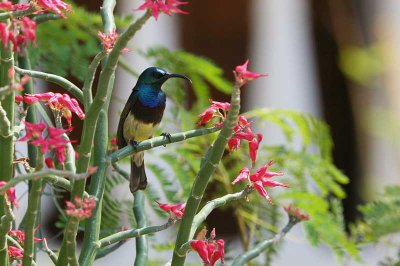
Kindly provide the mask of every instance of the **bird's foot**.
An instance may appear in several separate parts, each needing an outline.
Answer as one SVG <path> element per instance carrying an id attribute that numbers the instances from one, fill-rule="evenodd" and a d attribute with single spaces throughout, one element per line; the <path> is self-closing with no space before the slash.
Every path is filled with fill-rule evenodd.
<path id="1" fill-rule="evenodd" d="M 139 143 L 138 142 L 134 140 L 130 140 L 129 143 L 134 149 L 135 150 L 136 150 Z"/>
<path id="2" fill-rule="evenodd" d="M 160 134 L 162 135 L 160 136 L 164 136 L 164 138 L 168 139 L 169 143 L 172 143 L 171 136 L 171 134 L 166 132 L 164 132 Z M 163 146 L 166 147 L 165 143 Z"/>

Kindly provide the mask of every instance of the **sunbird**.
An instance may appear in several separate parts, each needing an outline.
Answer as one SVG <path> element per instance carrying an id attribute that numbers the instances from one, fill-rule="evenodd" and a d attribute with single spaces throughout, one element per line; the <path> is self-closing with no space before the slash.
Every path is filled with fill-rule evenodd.
<path id="1" fill-rule="evenodd" d="M 180 74 L 170 73 L 163 69 L 158 67 L 149 67 L 141 73 L 129 97 L 121 114 L 117 131 L 117 144 L 120 150 L 128 144 L 135 145 L 142 141 L 152 138 L 155 130 L 159 124 L 162 118 L 166 104 L 166 94 L 161 90 L 161 86 L 170 78 L 181 78 L 191 82 L 189 78 Z M 133 193 L 140 189 L 143 190 L 147 187 L 147 179 L 144 164 L 144 151 L 135 153 L 131 157 L 130 190 Z M 162 135 L 169 137 L 169 133 L 163 133 Z"/>

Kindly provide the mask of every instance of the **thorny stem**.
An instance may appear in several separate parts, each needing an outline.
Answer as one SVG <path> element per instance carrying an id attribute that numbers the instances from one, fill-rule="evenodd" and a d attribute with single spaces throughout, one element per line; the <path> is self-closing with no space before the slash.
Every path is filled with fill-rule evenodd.
<path id="1" fill-rule="evenodd" d="M 38 214 L 40 210 L 38 209 L 40 205 L 41 194 L 43 186 L 43 180 L 39 178 L 40 179 L 33 179 L 29 194 L 27 213 L 24 228 L 25 232 L 24 253 L 23 261 L 23 265 L 29 266 L 32 265 L 33 260 L 35 255 L 35 251 L 34 236 L 37 218 Z M 43 168 L 43 154 L 40 152 L 38 152 L 37 161 L 37 165 L 36 170 L 39 171 Z"/>
<path id="2" fill-rule="evenodd" d="M 37 11 L 37 8 L 36 8 L 33 6 L 25 10 L 20 10 L 12 11 L 1 13 L 0 14 L 0 21 L 2 21 L 6 20 L 10 18 L 17 17 L 21 17 L 29 15 Z"/>
<path id="3" fill-rule="evenodd" d="M 182 245 L 189 241 L 192 224 L 198 208 L 203 197 L 204 192 L 211 177 L 220 162 L 228 140 L 231 136 L 235 125 L 237 124 L 240 106 L 240 85 L 236 83 L 231 98 L 231 107 L 226 119 L 223 127 L 217 138 L 206 154 L 206 155 L 201 164 L 200 169 L 193 184 L 190 196 L 187 202 L 184 215 L 179 229 L 172 260 L 172 265 L 183 265 L 185 260 L 186 256 L 181 256 L 178 252 Z"/>
<path id="4" fill-rule="evenodd" d="M 11 202 L 5 197 L 2 197 L 3 201 L 4 215 L 1 217 L 0 222 L 0 265 L 9 265 L 8 250 L 7 241 L 6 241 L 9 230 L 11 230 L 12 226 L 12 221 L 14 220 L 14 216 L 12 210 Z"/>

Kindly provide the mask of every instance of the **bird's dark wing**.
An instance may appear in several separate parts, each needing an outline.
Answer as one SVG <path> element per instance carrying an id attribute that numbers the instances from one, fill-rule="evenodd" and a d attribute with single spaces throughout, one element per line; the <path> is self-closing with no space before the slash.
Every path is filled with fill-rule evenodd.
<path id="1" fill-rule="evenodd" d="M 137 94 L 138 90 L 134 88 L 126 103 L 124 108 L 120 116 L 120 118 L 117 131 L 117 144 L 120 149 L 126 146 L 127 146 L 127 144 L 124 138 L 123 133 L 124 124 L 127 116 L 132 109 L 135 104 L 137 100 Z"/>

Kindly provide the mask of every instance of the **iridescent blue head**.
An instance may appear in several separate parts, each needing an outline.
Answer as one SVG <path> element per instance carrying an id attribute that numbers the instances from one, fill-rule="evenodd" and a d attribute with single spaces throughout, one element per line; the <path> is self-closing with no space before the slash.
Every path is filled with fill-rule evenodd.
<path id="1" fill-rule="evenodd" d="M 150 67 L 145 70 L 142 73 L 139 77 L 137 84 L 140 85 L 144 85 L 150 87 L 154 89 L 161 89 L 161 87 L 165 81 L 166 81 L 170 78 L 175 78 L 173 77 L 185 79 L 190 82 L 191 82 L 189 78 L 183 75 L 179 74 L 170 73 L 163 69 L 158 67 Z"/>
<path id="2" fill-rule="evenodd" d="M 161 86 L 170 78 L 181 78 L 191 82 L 189 78 L 183 75 L 179 74 L 170 73 L 163 69 L 158 67 L 150 67 L 145 70 L 142 73 L 139 77 L 137 83 L 135 87 L 139 101 L 144 105 L 148 107 L 154 107 L 165 106 L 166 98 L 165 93 L 161 90 Z"/>

